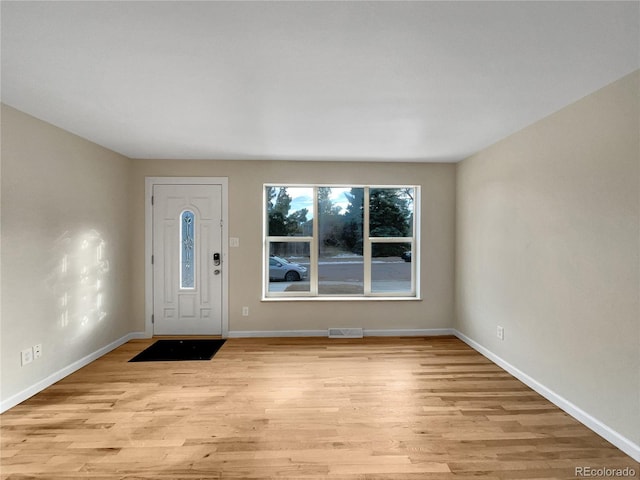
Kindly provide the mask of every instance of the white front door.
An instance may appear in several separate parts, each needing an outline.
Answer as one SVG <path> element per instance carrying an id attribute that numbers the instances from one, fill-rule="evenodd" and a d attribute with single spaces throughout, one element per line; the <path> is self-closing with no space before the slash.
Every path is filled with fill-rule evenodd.
<path id="1" fill-rule="evenodd" d="M 220 185 L 153 185 L 153 192 L 153 331 L 154 335 L 218 335 L 222 333 L 222 193 Z"/>

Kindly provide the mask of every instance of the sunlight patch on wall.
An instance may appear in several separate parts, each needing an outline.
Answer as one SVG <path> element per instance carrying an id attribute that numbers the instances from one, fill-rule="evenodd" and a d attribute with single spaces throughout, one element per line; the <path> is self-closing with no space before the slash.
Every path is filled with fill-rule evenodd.
<path id="1" fill-rule="evenodd" d="M 106 304 L 107 291 L 105 291 L 106 281 L 110 268 L 107 253 L 107 245 L 101 234 L 96 229 L 74 234 L 67 231 L 56 241 L 54 258 L 58 259 L 49 278 L 49 284 L 57 303 L 56 324 L 59 329 L 75 329 L 77 334 L 103 321 L 107 317 Z"/>

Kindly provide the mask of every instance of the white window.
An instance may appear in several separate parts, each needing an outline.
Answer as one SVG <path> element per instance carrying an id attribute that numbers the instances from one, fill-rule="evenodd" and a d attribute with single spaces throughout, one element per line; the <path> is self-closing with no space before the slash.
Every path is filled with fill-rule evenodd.
<path id="1" fill-rule="evenodd" d="M 419 186 L 372 186 L 298 185 L 269 184 L 264 186 L 264 278 L 263 297 L 268 298 L 385 298 L 418 298 L 417 276 L 418 260 Z"/>

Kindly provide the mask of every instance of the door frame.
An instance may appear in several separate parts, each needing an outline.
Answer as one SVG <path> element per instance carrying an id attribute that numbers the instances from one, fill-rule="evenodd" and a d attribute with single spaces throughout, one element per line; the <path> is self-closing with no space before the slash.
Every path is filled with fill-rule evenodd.
<path id="1" fill-rule="evenodd" d="M 154 185 L 220 185 L 222 201 L 221 209 L 222 221 L 222 242 L 221 249 L 223 267 L 222 272 L 222 319 L 222 338 L 227 338 L 229 330 L 228 301 L 229 270 L 228 263 L 228 177 L 145 177 L 145 335 L 149 338 L 153 336 L 153 324 L 152 320 L 153 310 L 153 295 L 154 291 L 152 258 L 153 250 L 153 221 L 152 198 Z"/>

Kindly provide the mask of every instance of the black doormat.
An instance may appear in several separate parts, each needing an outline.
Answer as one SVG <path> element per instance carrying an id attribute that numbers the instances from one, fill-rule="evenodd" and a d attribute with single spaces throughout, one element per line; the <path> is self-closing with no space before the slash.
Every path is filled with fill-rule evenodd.
<path id="1" fill-rule="evenodd" d="M 166 340 L 159 340 L 128 361 L 131 362 L 175 361 L 207 360 L 210 360 L 225 342 L 225 339 L 168 339 Z"/>

